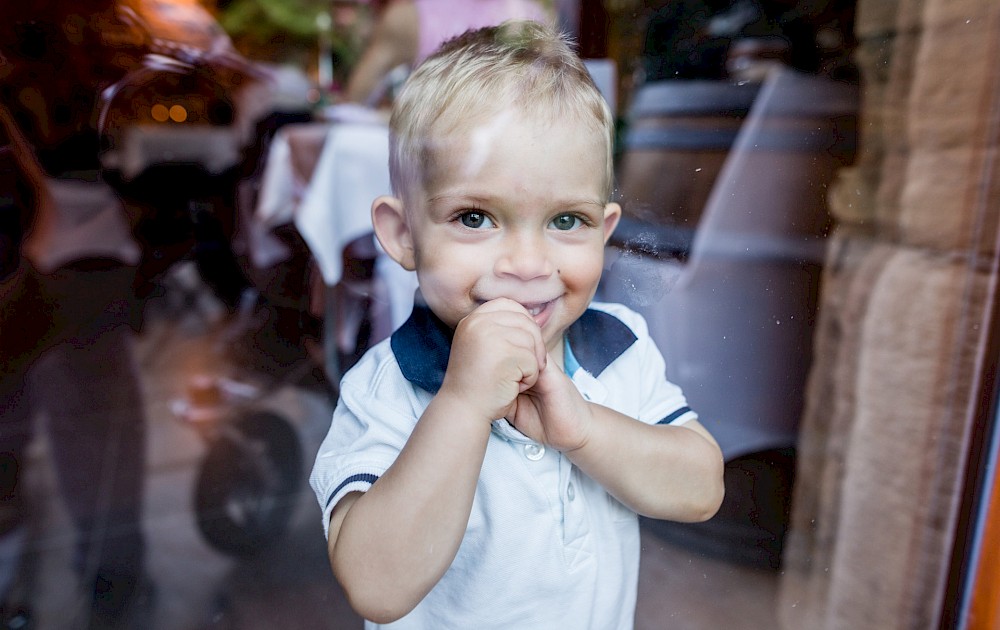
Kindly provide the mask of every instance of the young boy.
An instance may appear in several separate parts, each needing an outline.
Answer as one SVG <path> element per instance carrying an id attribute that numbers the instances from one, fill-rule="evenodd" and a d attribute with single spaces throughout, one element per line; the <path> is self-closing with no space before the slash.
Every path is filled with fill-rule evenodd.
<path id="1" fill-rule="evenodd" d="M 466 34 L 446 44 L 414 73 L 396 100 L 391 124 L 390 167 L 395 195 L 374 200 L 372 212 L 376 235 L 389 256 L 417 274 L 421 292 L 411 318 L 386 341 L 373 348 L 343 379 L 340 400 L 310 479 L 323 509 L 331 564 L 353 607 L 374 626 L 394 622 L 392 628 L 632 628 L 640 553 L 636 512 L 657 518 L 696 522 L 713 516 L 722 499 L 722 457 L 717 445 L 687 406 L 679 388 L 664 379 L 664 364 L 638 315 L 617 304 L 590 304 L 602 273 L 604 244 L 620 218 L 620 206 L 610 203 L 612 116 L 580 61 L 560 36 L 532 22 L 512 22 Z"/>

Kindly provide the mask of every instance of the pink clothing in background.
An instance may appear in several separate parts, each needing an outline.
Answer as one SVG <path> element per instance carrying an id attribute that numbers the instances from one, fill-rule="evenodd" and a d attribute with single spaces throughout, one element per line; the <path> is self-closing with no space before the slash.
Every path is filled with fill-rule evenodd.
<path id="1" fill-rule="evenodd" d="M 510 19 L 528 19 L 551 24 L 551 18 L 542 6 L 531 0 L 414 0 L 419 20 L 419 39 L 417 55 L 414 66 L 418 65 L 444 42 L 471 29 L 494 25 Z"/>

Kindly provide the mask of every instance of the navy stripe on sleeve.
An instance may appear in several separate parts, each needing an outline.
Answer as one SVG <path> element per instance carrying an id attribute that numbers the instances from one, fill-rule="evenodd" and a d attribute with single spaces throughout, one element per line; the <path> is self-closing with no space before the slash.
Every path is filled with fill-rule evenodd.
<path id="1" fill-rule="evenodd" d="M 355 482 L 366 482 L 373 485 L 379 478 L 377 475 L 368 473 L 369 474 L 356 474 L 349 477 L 342 482 L 331 494 L 327 502 L 328 507 L 330 503 L 345 486 Z"/>
<path id="2" fill-rule="evenodd" d="M 656 424 L 668 424 L 672 422 L 683 415 L 691 411 L 689 407 L 685 406 L 678 409 L 664 418 L 657 422 Z"/>

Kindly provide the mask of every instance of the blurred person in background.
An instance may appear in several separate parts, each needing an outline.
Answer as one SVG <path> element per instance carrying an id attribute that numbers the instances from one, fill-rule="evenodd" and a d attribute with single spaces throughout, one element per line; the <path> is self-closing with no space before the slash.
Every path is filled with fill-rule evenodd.
<path id="1" fill-rule="evenodd" d="M 553 18 L 543 5 L 535 0 L 389 0 L 377 17 L 372 36 L 348 81 L 343 97 L 345 101 L 375 106 L 382 100 L 387 90 L 386 81 L 395 68 L 402 66 L 412 69 L 433 52 L 441 43 L 470 29 L 497 24 L 509 19 L 527 19 L 552 24 Z"/>
<path id="2" fill-rule="evenodd" d="M 0 56 L 0 124 L 0 238 L 2 265 L 0 272 L 0 600 L 5 628 L 28 624 L 27 602 L 18 600 L 18 582 L 29 537 L 30 509 L 23 485 L 27 450 L 34 436 L 35 422 L 43 419 L 59 491 L 75 529 L 73 567 L 80 581 L 87 628 L 149 627 L 137 602 L 150 603 L 151 587 L 145 571 L 145 539 L 140 525 L 146 457 L 146 421 L 139 374 L 133 355 L 133 279 L 140 252 L 129 231 L 123 205 L 100 175 L 95 107 L 99 92 L 123 74 L 125 61 L 119 55 L 96 60 L 94 43 L 103 14 L 94 2 L 83 2 L 76 11 L 62 14 L 8 6 L 0 10 Z M 37 20 L 17 14 L 33 10 Z"/>
<path id="3" fill-rule="evenodd" d="M 739 80 L 760 81 L 769 67 L 779 64 L 810 74 L 819 74 L 838 79 L 853 80 L 856 72 L 849 57 L 852 46 L 854 0 L 822 0 L 811 2 L 791 0 L 661 0 L 650 6 L 642 52 L 641 82 L 681 79 Z"/>

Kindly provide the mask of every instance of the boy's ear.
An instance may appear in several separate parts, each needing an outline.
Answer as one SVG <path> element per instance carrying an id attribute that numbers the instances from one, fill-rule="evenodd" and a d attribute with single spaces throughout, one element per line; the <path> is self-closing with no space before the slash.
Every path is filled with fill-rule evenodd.
<path id="1" fill-rule="evenodd" d="M 620 205 L 617 203 L 613 202 L 606 204 L 604 211 L 604 240 L 606 244 L 620 220 L 622 212 Z"/>
<path id="2" fill-rule="evenodd" d="M 411 271 L 415 270 L 415 255 L 412 235 L 406 217 L 402 201 L 396 197 L 388 196 L 379 196 L 372 204 L 372 221 L 376 237 L 386 253 L 406 270 Z"/>

